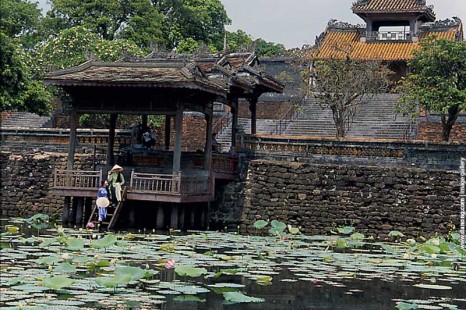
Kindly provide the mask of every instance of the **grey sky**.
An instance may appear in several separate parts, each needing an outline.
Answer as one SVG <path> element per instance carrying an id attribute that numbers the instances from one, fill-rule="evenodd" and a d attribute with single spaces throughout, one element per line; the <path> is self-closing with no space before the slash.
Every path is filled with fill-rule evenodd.
<path id="1" fill-rule="evenodd" d="M 330 19 L 335 19 L 353 24 L 362 24 L 363 20 L 351 12 L 351 6 L 354 0 L 221 0 L 233 24 L 226 27 L 228 31 L 234 31 L 241 29 L 255 38 L 262 38 L 268 41 L 284 44 L 286 48 L 300 47 L 305 44 L 314 44 L 315 38 L 324 30 L 327 23 Z M 427 0 L 427 5 L 433 5 L 438 21 L 456 16 L 466 23 L 466 0 Z"/>
<path id="2" fill-rule="evenodd" d="M 260 38 L 277 43 L 284 44 L 286 48 L 300 47 L 305 44 L 314 44 L 315 38 L 324 30 L 327 23 L 331 18 L 354 24 L 360 24 L 364 21 L 351 12 L 351 6 L 354 0 L 221 0 L 229 16 L 232 20 L 232 25 L 227 25 L 227 30 L 232 31 L 240 29 L 251 35 L 255 39 Z M 456 16 L 461 18 L 464 24 L 466 20 L 466 0 L 427 0 L 427 5 L 433 5 L 438 21 Z M 38 0 L 40 8 L 47 8 L 46 0 Z"/>

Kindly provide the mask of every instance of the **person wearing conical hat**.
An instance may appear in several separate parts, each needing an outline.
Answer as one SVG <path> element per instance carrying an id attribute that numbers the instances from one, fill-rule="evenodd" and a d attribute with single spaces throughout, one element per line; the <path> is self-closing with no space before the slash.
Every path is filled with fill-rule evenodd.
<path id="1" fill-rule="evenodd" d="M 108 172 L 108 176 L 107 178 L 109 185 L 111 201 L 113 206 L 117 205 L 119 201 L 121 201 L 122 186 L 126 182 L 122 173 L 123 169 L 122 167 L 118 165 L 114 165 L 112 169 Z"/>
<path id="2" fill-rule="evenodd" d="M 101 186 L 98 191 L 97 194 L 96 204 L 98 208 L 98 221 L 100 222 L 105 221 L 107 214 L 107 208 L 110 203 L 110 202 L 108 198 L 108 193 L 107 189 L 108 185 L 108 181 L 104 179 L 101 183 Z"/>

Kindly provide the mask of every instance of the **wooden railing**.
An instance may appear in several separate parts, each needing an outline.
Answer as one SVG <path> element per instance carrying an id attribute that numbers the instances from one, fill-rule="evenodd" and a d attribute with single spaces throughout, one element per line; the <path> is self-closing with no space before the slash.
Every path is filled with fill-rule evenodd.
<path id="1" fill-rule="evenodd" d="M 182 178 L 181 187 L 181 191 L 182 195 L 187 196 L 203 196 L 213 194 L 212 178 L 204 176 L 187 176 Z"/>
<path id="2" fill-rule="evenodd" d="M 212 170 L 216 172 L 234 174 L 236 174 L 238 170 L 238 157 L 234 155 L 214 154 L 213 153 L 212 160 Z"/>
<path id="3" fill-rule="evenodd" d="M 97 189 L 100 185 L 102 178 L 102 171 L 92 171 L 70 170 L 54 170 L 54 188 L 60 188 L 67 189 L 65 188 L 86 189 Z"/>
<path id="4" fill-rule="evenodd" d="M 136 191 L 158 193 L 176 194 L 180 194 L 180 187 L 181 173 L 176 175 L 162 174 L 138 173 L 133 171 L 131 175 L 130 188 L 131 191 Z"/>

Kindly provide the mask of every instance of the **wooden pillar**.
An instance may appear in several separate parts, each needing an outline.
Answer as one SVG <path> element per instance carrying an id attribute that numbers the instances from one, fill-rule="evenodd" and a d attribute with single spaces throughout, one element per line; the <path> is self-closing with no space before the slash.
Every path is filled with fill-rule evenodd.
<path id="1" fill-rule="evenodd" d="M 200 212 L 200 217 L 199 219 L 200 223 L 200 227 L 201 229 L 205 229 L 206 225 L 205 216 L 205 209 L 203 205 L 199 207 L 201 208 Z"/>
<path id="2" fill-rule="evenodd" d="M 185 207 L 181 206 L 179 209 L 179 218 L 178 225 L 181 230 L 185 229 Z"/>
<path id="3" fill-rule="evenodd" d="M 161 230 L 164 229 L 164 213 L 163 206 L 161 205 L 159 205 L 157 209 L 156 227 L 157 230 Z"/>
<path id="4" fill-rule="evenodd" d="M 64 200 L 64 203 L 62 215 L 62 223 L 63 225 L 67 225 L 69 223 L 69 219 L 71 204 L 71 198 L 70 196 L 66 196 Z"/>
<path id="5" fill-rule="evenodd" d="M 134 206 L 130 206 L 129 208 L 128 219 L 128 225 L 130 228 L 134 228 L 136 223 L 135 209 Z"/>
<path id="6" fill-rule="evenodd" d="M 84 197 L 76 197 L 75 199 L 77 200 L 76 207 L 76 215 L 75 222 L 77 226 L 82 227 L 83 222 L 84 208 Z"/>
<path id="7" fill-rule="evenodd" d="M 92 199 L 93 198 L 87 197 L 84 202 L 84 223 L 86 224 L 89 219 L 91 215 L 92 209 Z"/>
<path id="8" fill-rule="evenodd" d="M 232 129 L 231 146 L 231 150 L 236 151 L 236 146 L 237 142 L 236 139 L 238 123 L 238 98 L 233 98 L 232 100 L 231 98 L 231 102 L 232 110 L 231 108 L 232 116 Z"/>
<path id="9" fill-rule="evenodd" d="M 171 212 L 170 227 L 174 229 L 178 229 L 179 221 L 179 206 L 176 204 L 175 204 L 170 208 Z"/>
<path id="10" fill-rule="evenodd" d="M 253 96 L 248 100 L 249 102 L 249 108 L 251 115 L 251 134 L 254 135 L 257 133 L 257 115 L 256 111 L 258 98 L 257 96 Z"/>
<path id="11" fill-rule="evenodd" d="M 178 174 L 180 170 L 181 160 L 181 145 L 182 139 L 183 117 L 183 108 L 182 106 L 178 106 L 175 119 L 175 141 L 173 159 L 173 174 L 176 175 Z"/>
<path id="12" fill-rule="evenodd" d="M 167 115 L 165 117 L 165 133 L 164 146 L 164 150 L 169 150 L 170 148 L 171 127 L 171 116 Z"/>
<path id="13" fill-rule="evenodd" d="M 204 169 L 208 171 L 212 170 L 211 169 L 212 161 L 212 133 L 213 135 L 212 128 L 212 118 L 213 118 L 211 113 L 207 113 L 205 114 L 206 124 L 206 140 L 205 144 L 204 161 Z"/>
<path id="14" fill-rule="evenodd" d="M 195 223 L 196 215 L 196 211 L 194 207 L 190 209 L 190 228 L 192 229 L 196 228 L 196 221 Z"/>
<path id="15" fill-rule="evenodd" d="M 113 154 L 114 147 L 115 135 L 116 123 L 118 115 L 116 114 L 111 114 L 110 116 L 109 133 L 107 149 L 107 160 L 106 158 L 107 165 L 113 165 L 115 164 L 114 159 L 114 152 Z"/>
<path id="16" fill-rule="evenodd" d="M 71 113 L 70 118 L 70 133 L 69 146 L 67 162 L 67 170 L 73 170 L 74 164 L 74 159 L 75 151 L 77 143 L 77 136 L 78 118 L 78 114 L 74 109 Z"/>
<path id="17" fill-rule="evenodd" d="M 78 198 L 77 197 L 73 197 L 71 205 L 71 207 L 69 215 L 70 224 L 75 225 L 76 223 L 76 215 Z"/>
<path id="18" fill-rule="evenodd" d="M 147 128 L 148 126 L 148 115 L 142 115 L 141 118 L 142 126 L 143 128 Z"/>

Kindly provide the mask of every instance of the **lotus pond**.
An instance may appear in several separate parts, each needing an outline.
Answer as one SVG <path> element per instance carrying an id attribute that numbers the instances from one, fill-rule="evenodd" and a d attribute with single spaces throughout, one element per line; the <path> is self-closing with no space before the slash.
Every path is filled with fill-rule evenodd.
<path id="1" fill-rule="evenodd" d="M 332 236 L 308 236 L 300 234 L 299 230 L 277 221 L 256 223 L 257 235 L 246 236 L 233 232 L 196 231 L 159 233 L 143 230 L 135 232 L 101 233 L 93 229 L 72 229 L 50 224 L 46 215 L 38 215 L 27 219 L 1 219 L 0 308 L 5 309 L 413 309 L 466 309 L 466 252 L 459 247 L 457 232 L 445 237 L 435 237 L 428 240 L 405 240 L 400 232 L 392 232 L 393 242 L 383 243 L 370 240 L 350 227 L 338 228 Z"/>

